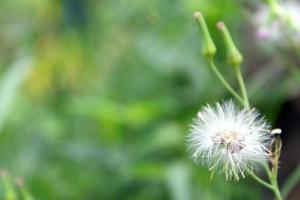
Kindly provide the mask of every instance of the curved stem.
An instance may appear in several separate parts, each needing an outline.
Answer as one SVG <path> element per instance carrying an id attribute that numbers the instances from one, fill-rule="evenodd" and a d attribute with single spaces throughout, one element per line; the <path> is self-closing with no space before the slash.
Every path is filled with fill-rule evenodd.
<path id="1" fill-rule="evenodd" d="M 291 174 L 284 184 L 282 188 L 282 194 L 285 199 L 291 191 L 295 186 L 296 184 L 300 182 L 300 166 L 299 164 L 295 171 Z"/>
<path id="2" fill-rule="evenodd" d="M 246 106 L 244 101 L 240 95 L 235 92 L 235 91 L 226 80 L 222 75 L 216 66 L 213 60 L 209 60 L 209 64 L 215 74 L 219 79 L 223 85 L 237 100 L 245 106 Z"/>
<path id="3" fill-rule="evenodd" d="M 270 168 L 268 164 L 269 163 L 264 162 L 266 163 L 263 163 L 263 165 L 269 179 L 272 179 L 272 173 Z"/>
<path id="4" fill-rule="evenodd" d="M 260 178 L 261 177 L 256 176 L 254 173 L 247 169 L 247 173 L 254 179 L 259 183 L 268 188 L 272 190 L 273 188 L 273 186 Z"/>
<path id="5" fill-rule="evenodd" d="M 243 98 L 245 107 L 248 109 L 250 108 L 249 101 L 246 88 L 245 85 L 241 72 L 240 66 L 233 67 L 235 68 L 237 78 L 239 83 Z"/>
<path id="6" fill-rule="evenodd" d="M 283 200 L 283 199 L 278 186 L 277 178 L 275 178 L 275 174 L 273 173 L 272 172 L 270 168 L 267 163 L 263 163 L 262 165 L 263 165 L 268 177 L 270 182 L 269 183 L 263 180 L 259 177 L 257 176 L 251 171 L 247 169 L 247 173 L 255 180 L 262 185 L 266 187 L 272 191 L 274 195 L 276 200 Z"/>

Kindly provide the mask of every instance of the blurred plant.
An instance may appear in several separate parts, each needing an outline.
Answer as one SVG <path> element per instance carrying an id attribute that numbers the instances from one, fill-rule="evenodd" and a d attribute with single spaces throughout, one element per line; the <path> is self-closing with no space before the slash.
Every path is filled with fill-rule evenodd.
<path id="1" fill-rule="evenodd" d="M 260 4 L 256 12 L 252 15 L 250 15 L 251 20 L 255 26 L 256 36 L 261 44 L 265 45 L 267 47 L 273 47 L 278 52 L 273 52 L 274 57 L 279 58 L 280 60 L 285 62 L 284 64 L 287 69 L 291 72 L 291 77 L 295 79 L 299 84 L 300 80 L 300 71 L 299 67 L 300 61 L 300 47 L 299 43 L 300 39 L 300 3 L 296 1 L 292 0 L 285 1 L 271 0 L 266 0 L 266 4 Z"/>
<path id="2" fill-rule="evenodd" d="M 31 70 L 32 68 L 32 58 L 29 56 L 24 56 L 20 58 L 5 72 L 5 73 L 0 81 L 0 130 L 2 129 L 6 119 L 9 114 L 11 108 L 16 96 L 17 95 L 22 84 Z"/>
<path id="3" fill-rule="evenodd" d="M 10 175 L 5 171 L 3 170 L 0 171 L 0 176 L 2 181 L 3 195 L 2 193 L 1 199 L 8 200 L 16 200 L 20 199 L 25 200 L 34 200 L 33 196 L 31 194 L 27 189 L 24 183 L 24 180 L 21 178 L 20 177 L 16 179 L 16 184 L 14 184 L 14 182 Z M 19 187 L 18 188 L 17 190 L 15 186 Z"/>
<path id="4" fill-rule="evenodd" d="M 23 200 L 34 200 L 33 196 L 31 194 L 27 188 L 24 182 L 23 178 L 19 177 L 16 179 L 16 183 L 19 188 Z"/>
<path id="5" fill-rule="evenodd" d="M 275 122 L 281 110 L 282 106 L 287 100 L 296 98 L 300 93 L 298 86 L 300 82 L 300 61 L 299 30 L 295 27 L 300 27 L 299 18 L 299 12 L 295 12 L 300 4 L 297 1 L 291 0 L 282 1 L 278 0 L 265 0 L 249 1 L 245 0 L 241 10 L 245 11 L 243 17 L 247 17 L 249 23 L 241 22 L 241 27 L 238 27 L 238 31 L 242 31 L 245 34 L 241 43 L 241 47 L 247 55 L 246 63 L 250 66 L 245 70 L 245 79 L 249 96 L 253 104 L 258 105 L 263 109 L 266 116 L 271 120 Z M 274 40 L 272 37 L 273 31 L 280 36 Z M 232 26 L 233 30 L 236 27 Z M 271 96 L 273 98 L 267 98 Z"/>
<path id="6" fill-rule="evenodd" d="M 171 199 L 175 200 L 206 199 L 212 200 L 225 199 L 260 199 L 260 190 L 247 184 L 227 183 L 220 177 L 215 177 L 215 182 L 209 182 L 209 172 L 204 168 L 199 168 L 186 161 L 182 139 L 187 120 L 192 115 L 195 106 L 223 94 L 224 90 L 211 79 L 208 68 L 200 68 L 196 49 L 198 44 L 194 42 L 196 31 L 193 23 L 186 14 L 200 5 L 198 0 L 154 1 L 124 0 L 117 3 L 113 1 L 66 0 L 60 1 L 46 0 L 42 1 L 30 0 L 2 0 L 0 2 L 1 18 L 0 43 L 1 85 L 5 92 L 0 94 L 1 107 L 0 111 L 6 115 L 1 131 L 0 147 L 1 151 L 1 164 L 12 173 L 27 177 L 26 185 L 37 199 L 49 200 L 56 199 L 144 199 Z M 202 8 L 210 14 L 210 21 L 221 16 L 240 26 L 240 10 L 236 1 L 206 0 L 200 2 Z M 18 53 L 20 49 L 32 55 L 30 73 L 26 73 L 22 70 L 13 70 L 11 63 L 19 62 Z M 269 98 L 261 107 L 272 110 L 269 116 L 275 117 Z M 11 71 L 15 76 L 8 79 L 4 78 L 6 73 Z M 26 82 L 16 80 L 22 80 L 20 74 L 26 78 Z M 272 103 L 273 107 L 280 108 L 277 103 Z M 265 92 L 254 94 L 264 96 Z M 10 108 L 12 112 L 5 112 Z"/>
<path id="7" fill-rule="evenodd" d="M 13 182 L 11 178 L 6 171 L 2 170 L 1 169 L 0 175 L 2 180 L 2 184 L 4 189 L 4 199 L 7 200 L 16 200 L 17 196 L 17 194 L 16 194 Z"/>
<path id="8" fill-rule="evenodd" d="M 283 197 L 279 188 L 277 180 L 280 154 L 282 145 L 280 137 L 281 129 L 275 129 L 271 130 L 269 125 L 265 121 L 259 114 L 255 112 L 249 103 L 247 92 L 241 72 L 241 65 L 243 58 L 241 54 L 235 45 L 228 30 L 223 22 L 219 22 L 217 26 L 222 33 L 224 39 L 227 55 L 227 60 L 235 72 L 240 87 L 241 95 L 230 85 L 220 72 L 213 61 L 216 52 L 216 48 L 211 37 L 204 19 L 200 12 L 195 12 L 194 16 L 199 25 L 202 32 L 203 38 L 202 52 L 207 59 L 209 66 L 224 86 L 244 108 L 241 112 L 233 103 L 218 104 L 214 107 L 208 106 L 202 108 L 194 122 L 190 131 L 189 138 L 189 145 L 192 150 L 194 159 L 209 167 L 213 174 L 215 168 L 219 169 L 226 174 L 226 178 L 239 180 L 239 172 L 244 178 L 244 171 L 255 180 L 272 191 L 277 200 L 282 200 Z M 257 175 L 255 171 L 259 163 L 264 169 L 268 177 L 269 181 L 265 181 Z M 285 196 L 299 179 L 298 172 L 292 175 L 293 179 L 290 183 L 288 189 L 283 189 Z"/>
<path id="9" fill-rule="evenodd" d="M 300 16 L 299 10 L 300 8 L 300 4 L 295 1 L 288 1 L 280 3 L 275 0 L 267 0 L 267 5 L 260 5 L 260 7 L 254 15 L 253 20 L 256 25 L 256 34 L 259 39 L 272 41 L 280 44 L 284 46 L 290 45 L 290 42 L 295 42 L 300 40 L 300 22 L 299 24 Z M 290 40 L 287 40 L 287 34 L 290 38 Z"/>

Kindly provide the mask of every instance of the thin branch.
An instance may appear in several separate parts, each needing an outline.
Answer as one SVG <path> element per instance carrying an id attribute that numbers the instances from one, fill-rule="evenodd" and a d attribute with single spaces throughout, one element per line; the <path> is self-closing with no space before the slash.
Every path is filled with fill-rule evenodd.
<path id="1" fill-rule="evenodd" d="M 244 101 L 242 97 L 238 94 L 235 91 L 226 80 L 222 75 L 216 66 L 213 60 L 211 60 L 210 59 L 209 64 L 215 74 L 219 79 L 223 85 L 237 100 L 245 106 L 246 106 Z"/>
<path id="2" fill-rule="evenodd" d="M 250 106 L 249 104 L 249 101 L 247 92 L 243 77 L 242 76 L 240 66 L 236 66 L 235 68 L 236 74 L 238 81 L 238 82 L 240 86 L 240 90 L 241 90 L 244 101 L 245 106 L 248 110 Z"/>
<path id="3" fill-rule="evenodd" d="M 247 169 L 247 173 L 254 179 L 259 183 L 268 188 L 272 190 L 273 190 L 273 186 L 262 179 L 254 174 L 251 170 Z"/>

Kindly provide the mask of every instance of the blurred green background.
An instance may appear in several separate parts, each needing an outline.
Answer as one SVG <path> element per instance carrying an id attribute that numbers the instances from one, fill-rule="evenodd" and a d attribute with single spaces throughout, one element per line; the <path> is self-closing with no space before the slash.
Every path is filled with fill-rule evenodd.
<path id="1" fill-rule="evenodd" d="M 35 199 L 46 200 L 74 199 L 87 200 L 166 200 L 193 200 L 197 199 L 214 200 L 262 199 L 262 189 L 248 179 L 237 182 L 226 182 L 222 176 L 215 176 L 211 182 L 208 170 L 193 163 L 186 149 L 185 137 L 192 119 L 201 105 L 230 97 L 217 79 L 213 76 L 201 54 L 201 42 L 198 28 L 192 16 L 193 11 L 200 10 L 204 13 L 218 47 L 217 64 L 234 85 L 235 80 L 224 59 L 223 43 L 215 25 L 218 20 L 225 20 L 245 57 L 248 68 L 244 68 L 252 102 L 265 112 L 271 121 L 275 122 L 283 101 L 289 96 L 286 87 L 290 80 L 274 81 L 269 85 L 265 81 L 275 77 L 268 71 L 257 74 L 250 67 L 255 65 L 253 50 L 261 59 L 261 54 L 250 48 L 246 37 L 252 34 L 246 27 L 248 19 L 248 7 L 262 2 L 256 1 L 208 0 L 179 0 L 167 1 L 153 0 L 149 1 L 135 0 L 0 0 L 0 167 L 9 173 L 11 177 L 23 177 L 27 188 Z M 5 195 L 5 188 L 1 186 L 0 194 L 2 199 Z M 266 55 L 273 53 L 266 49 Z"/>

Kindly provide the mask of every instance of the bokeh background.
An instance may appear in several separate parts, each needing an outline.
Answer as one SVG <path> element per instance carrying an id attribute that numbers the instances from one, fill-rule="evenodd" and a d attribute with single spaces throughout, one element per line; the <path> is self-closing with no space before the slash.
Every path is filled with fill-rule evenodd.
<path id="1" fill-rule="evenodd" d="M 271 44 L 255 40 L 251 17 L 253 10 L 264 1 L 202 0 L 145 1 L 138 0 L 0 0 L 0 167 L 8 173 L 12 180 L 16 177 L 23 177 L 27 188 L 35 199 L 44 200 L 119 200 L 196 200 L 236 200 L 271 199 L 268 192 L 248 178 L 239 182 L 226 182 L 222 176 L 216 175 L 211 181 L 208 170 L 193 163 L 187 153 L 185 139 L 191 120 L 202 105 L 231 97 L 212 74 L 201 54 L 201 42 L 198 28 L 192 16 L 193 11 L 201 10 L 206 18 L 214 39 L 218 47 L 217 63 L 220 69 L 233 85 L 237 86 L 232 70 L 226 63 L 222 39 L 214 24 L 221 19 L 225 21 L 245 58 L 244 72 L 252 104 L 264 113 L 275 127 L 283 128 L 283 139 L 284 143 L 280 176 L 280 184 L 299 162 L 299 115 L 300 111 L 299 84 L 293 74 L 287 72 L 284 66 L 286 61 Z M 2 183 L 0 190 L 1 199 L 5 198 L 5 188 Z M 15 185 L 16 195 L 20 195 Z M 294 199 L 300 198 L 294 193 Z"/>

